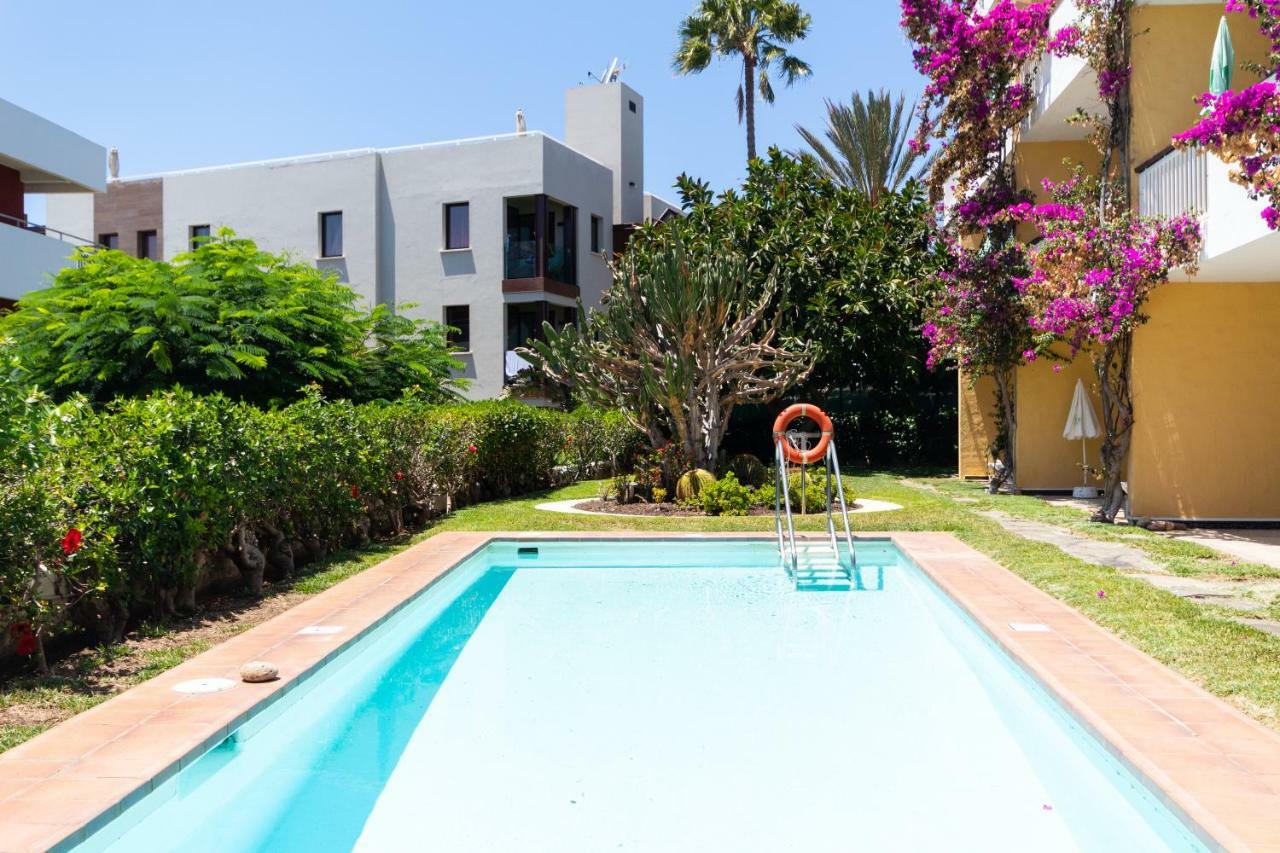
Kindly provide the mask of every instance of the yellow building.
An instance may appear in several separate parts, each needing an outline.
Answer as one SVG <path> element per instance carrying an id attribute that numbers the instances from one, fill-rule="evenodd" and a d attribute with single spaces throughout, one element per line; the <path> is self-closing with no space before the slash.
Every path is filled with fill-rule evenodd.
<path id="1" fill-rule="evenodd" d="M 1145 311 L 1151 320 L 1135 334 L 1132 373 L 1135 422 L 1126 478 L 1130 517 L 1208 520 L 1280 520 L 1280 233 L 1268 231 L 1260 215 L 1263 205 L 1227 179 L 1228 166 L 1212 155 L 1170 148 L 1171 137 L 1196 123 L 1200 109 L 1193 99 L 1207 88 L 1210 57 L 1224 3 L 1140 2 L 1133 12 L 1131 145 L 1133 204 L 1144 214 L 1174 215 L 1191 209 L 1199 214 L 1205 243 L 1197 276 L 1178 273 L 1152 296 Z M 1098 409 L 1097 382 L 1086 354 L 1056 372 L 1043 360 L 1017 370 L 1017 486 L 1024 491 L 1065 491 L 1081 483 L 1079 443 L 1061 438 L 1076 379 L 1084 378 Z M 1066 121 L 1078 108 L 1100 112 L 1095 73 L 1082 59 L 1044 56 L 1036 79 L 1037 102 L 1014 141 L 1014 166 L 1019 183 L 1043 196 L 1040 179 L 1065 177 L 1064 158 L 1096 164 L 1098 154 L 1085 139 L 1086 129 Z M 986 449 L 993 433 L 991 385 L 980 381 L 972 388 L 961 378 L 959 474 L 986 476 Z M 1226 15 L 1237 57 L 1234 88 L 1257 81 L 1244 65 L 1266 61 L 1268 44 L 1255 21 L 1241 12 Z M 1078 16 L 1073 0 L 1063 0 L 1052 14 L 1051 33 Z M 1089 442 L 1089 464 L 1100 468 L 1097 442 Z"/>

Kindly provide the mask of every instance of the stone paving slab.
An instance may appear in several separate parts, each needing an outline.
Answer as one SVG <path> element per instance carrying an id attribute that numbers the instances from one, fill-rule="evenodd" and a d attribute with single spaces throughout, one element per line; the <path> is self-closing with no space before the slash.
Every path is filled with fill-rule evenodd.
<path id="1" fill-rule="evenodd" d="M 1164 566 L 1150 558 L 1140 549 L 1120 543 L 1097 540 L 1077 534 L 1063 527 L 1019 518 L 999 511 L 978 511 L 981 516 L 994 520 L 1007 530 L 1024 538 L 1053 545 L 1067 553 L 1091 564 L 1110 567 L 1129 572 L 1138 572 L 1146 574 L 1169 574 Z"/>

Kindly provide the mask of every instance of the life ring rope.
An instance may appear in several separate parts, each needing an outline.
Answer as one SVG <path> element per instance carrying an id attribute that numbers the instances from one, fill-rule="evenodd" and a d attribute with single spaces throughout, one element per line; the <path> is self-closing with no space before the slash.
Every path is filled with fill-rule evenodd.
<path id="1" fill-rule="evenodd" d="M 831 441 L 833 434 L 833 426 L 829 417 L 818 407 L 811 404 L 797 403 L 788 407 L 779 414 L 775 421 L 773 428 L 774 441 L 781 446 L 786 459 L 793 464 L 811 464 L 823 458 Z M 806 451 L 802 451 L 794 447 L 786 439 L 786 432 L 791 423 L 802 417 L 808 417 L 818 424 L 820 432 L 820 439 L 814 447 Z"/>

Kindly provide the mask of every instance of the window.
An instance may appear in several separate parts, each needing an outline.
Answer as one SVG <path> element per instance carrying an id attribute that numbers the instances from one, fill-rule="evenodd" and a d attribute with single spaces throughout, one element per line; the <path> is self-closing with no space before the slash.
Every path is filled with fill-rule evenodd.
<path id="1" fill-rule="evenodd" d="M 450 327 L 448 331 L 448 342 L 455 351 L 466 351 L 470 349 L 470 343 L 469 334 L 470 330 L 469 305 L 445 306 L 444 311 L 444 321 L 446 326 Z"/>
<path id="2" fill-rule="evenodd" d="M 445 249 L 465 249 L 470 247 L 469 234 L 469 203 L 453 203 L 445 205 Z"/>
<path id="3" fill-rule="evenodd" d="M 141 259 L 157 259 L 158 252 L 157 237 L 157 231 L 153 230 L 146 230 L 137 232 L 137 257 Z"/>
<path id="4" fill-rule="evenodd" d="M 603 252 L 603 219 L 599 216 L 591 215 L 591 251 L 596 254 Z"/>
<path id="5" fill-rule="evenodd" d="M 99 235 L 98 242 L 107 249 L 116 250 L 119 248 L 119 238 L 118 233 L 105 233 Z"/>
<path id="6" fill-rule="evenodd" d="M 637 106 L 635 100 L 629 100 L 629 111 L 633 113 L 637 113 Z"/>
<path id="7" fill-rule="evenodd" d="M 341 211 L 335 212 L 325 212 L 320 214 L 320 242 L 321 250 L 320 254 L 321 258 L 341 257 L 343 253 L 343 215 Z"/>
<path id="8" fill-rule="evenodd" d="M 209 225 L 194 225 L 190 227 L 190 244 L 192 252 L 196 249 L 211 236 L 211 230 Z"/>

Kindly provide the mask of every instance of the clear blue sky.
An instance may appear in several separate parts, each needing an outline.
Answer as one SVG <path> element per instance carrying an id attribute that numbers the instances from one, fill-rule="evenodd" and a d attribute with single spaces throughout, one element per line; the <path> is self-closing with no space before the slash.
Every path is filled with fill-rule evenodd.
<path id="1" fill-rule="evenodd" d="M 530 128 L 563 134 L 563 91 L 618 56 L 627 64 L 622 78 L 646 97 L 646 189 L 673 198 L 672 181 L 682 170 L 711 181 L 717 190 L 740 180 L 746 145 L 732 102 L 739 66 L 721 61 L 698 77 L 676 78 L 669 68 L 679 20 L 693 8 L 694 0 L 583 0 L 426 2 L 289 0 L 207 3 L 112 0 L 42 2 L 0 0 L 0 31 L 7 33 L 0 95 L 121 153 L 123 175 L 368 146 L 389 146 L 511 131 L 515 107 L 524 107 Z M 799 146 L 793 124 L 822 125 L 824 97 L 847 99 L 851 90 L 885 86 L 915 96 L 921 87 L 898 23 L 896 0 L 801 0 L 814 19 L 810 37 L 793 49 L 814 66 L 814 77 L 778 92 L 777 103 L 758 109 L 758 145 Z"/>

